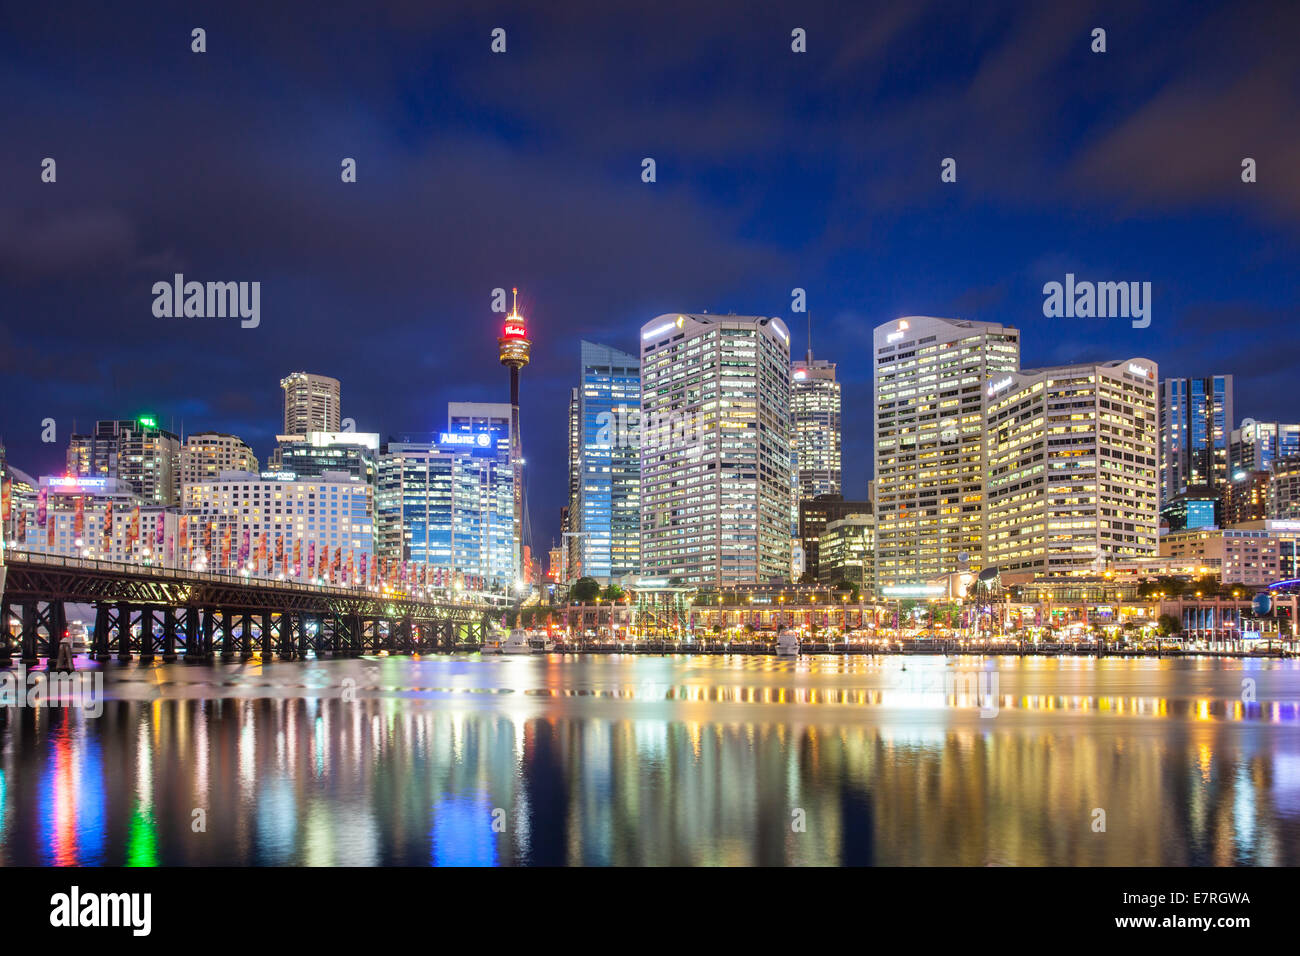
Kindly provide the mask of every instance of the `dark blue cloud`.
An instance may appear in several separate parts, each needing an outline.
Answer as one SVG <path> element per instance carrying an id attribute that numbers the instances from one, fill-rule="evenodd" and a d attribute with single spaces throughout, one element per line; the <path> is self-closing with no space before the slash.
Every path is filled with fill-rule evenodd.
<path id="1" fill-rule="evenodd" d="M 531 508 L 538 545 L 552 537 L 565 492 L 565 415 L 581 337 L 633 350 L 645 318 L 676 309 L 788 314 L 791 288 L 807 288 L 817 354 L 838 359 L 846 384 L 846 485 L 860 495 L 870 471 L 870 327 L 903 313 L 944 314 L 1004 322 L 1024 329 L 1024 364 L 1145 354 L 1169 374 L 1237 373 L 1239 416 L 1300 419 L 1284 384 L 1295 354 L 1300 148 L 1293 6 L 1280 3 L 899 5 L 510 3 L 325 5 L 285 12 L 250 3 L 116 7 L 11 5 L 0 19 L 0 358 L 6 393 L 0 425 L 12 461 L 33 473 L 58 468 L 71 424 L 150 411 L 166 421 L 242 434 L 265 456 L 280 422 L 278 378 L 297 367 L 338 376 L 357 428 L 387 433 L 438 428 L 448 399 L 502 399 L 507 381 L 496 360 L 492 288 L 520 286 L 537 346 L 523 381 Z M 1043 319 L 1041 285 L 1065 274 L 1154 283 L 1153 325 Z M 262 326 L 152 317 L 150 285 L 179 271 L 194 278 L 262 281 Z M 41 419 L 60 422 L 59 446 L 39 443 Z M 1257 158 L 1260 182 L 1240 183 L 1240 157 Z M 42 157 L 58 158 L 58 184 L 38 182 Z M 359 183 L 339 182 L 341 157 L 358 159 Z M 508 54 L 489 53 L 489 31 L 507 28 Z M 191 27 L 208 29 L 208 53 L 189 52 Z M 958 183 L 940 184 L 939 160 L 957 158 Z M 1108 29 L 1108 53 L 1088 51 L 1093 26 Z M 789 52 L 792 27 L 808 30 L 808 54 Z M 657 159 L 659 182 L 639 182 L 642 157 Z M 807 338 L 803 317 L 793 317 L 796 344 Z"/>

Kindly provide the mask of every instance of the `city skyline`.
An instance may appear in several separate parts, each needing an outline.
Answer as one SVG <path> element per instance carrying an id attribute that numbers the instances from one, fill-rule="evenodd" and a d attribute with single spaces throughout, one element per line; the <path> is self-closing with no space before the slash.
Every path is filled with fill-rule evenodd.
<path id="1" fill-rule="evenodd" d="M 815 353 L 835 362 L 844 391 L 844 494 L 865 499 L 872 452 L 870 334 L 876 324 L 916 313 L 1014 325 L 1035 365 L 1082 363 L 1141 353 L 1177 376 L 1235 375 L 1237 416 L 1290 422 L 1287 356 L 1272 343 L 1296 323 L 1299 189 L 1286 157 L 1295 155 L 1297 101 L 1283 42 L 1291 9 L 1266 43 L 1224 4 L 1181 14 L 1182 30 L 1163 29 L 1172 9 L 1035 11 L 1010 24 L 998 5 L 969 21 L 924 4 L 878 21 L 868 12 L 747 11 L 752 27 L 738 40 L 722 8 L 507 16 L 508 53 L 490 54 L 488 15 L 410 10 L 361 49 L 330 25 L 310 41 L 238 4 L 210 14 L 208 53 L 190 54 L 187 23 L 93 10 L 58 28 L 23 10 L 0 42 L 8 81 L 0 94 L 16 148 L 0 156 L 7 188 L 0 204 L 4 371 L 11 386 L 0 430 L 13 461 L 30 472 L 55 471 L 74 424 L 153 411 L 166 424 L 240 435 L 264 461 L 277 433 L 278 380 L 295 368 L 339 378 L 358 430 L 433 431 L 448 400 L 503 401 L 507 387 L 492 346 L 501 324 L 491 294 L 518 285 L 536 344 L 523 383 L 531 517 L 538 548 L 554 536 L 567 494 L 564 429 L 575 342 L 583 338 L 631 351 L 646 318 L 675 311 L 782 316 L 798 344 L 807 341 L 807 314 L 792 313 L 793 289 L 805 290 Z M 1044 318 L 1042 287 L 1067 275 L 1153 282 L 1152 322 Z M 154 317 L 150 286 L 179 272 L 198 280 L 261 281 L 261 323 Z M 195 125 L 232 132 L 198 146 L 157 131 L 152 119 L 181 97 Z M 159 53 L 101 79 L 84 52 L 145 42 Z M 274 66 L 286 56 L 317 63 L 317 42 L 339 49 L 338 58 L 286 78 Z M 361 93 L 366 106 L 315 125 L 309 111 Z M 1110 51 L 1093 55 L 1087 35 L 1098 18 L 1109 28 Z M 793 21 L 808 31 L 808 60 L 788 51 Z M 584 89 L 580 113 L 558 111 L 559 92 Z M 59 160 L 57 183 L 39 181 L 43 156 Z M 1242 156 L 1258 161 L 1258 182 L 1240 182 Z M 341 158 L 357 159 L 357 183 L 340 182 Z M 943 158 L 957 159 L 957 182 L 940 181 Z M 641 160 L 657 160 L 657 182 L 641 182 Z M 58 423 L 58 443 L 40 442 L 44 419 Z M 57 72 L 32 50 L 62 51 Z M 621 118 L 627 101 L 640 103 L 638 124 Z M 1174 68 L 1194 54 L 1197 80 Z M 1063 107 L 1073 114 L 1065 135 L 1054 120 Z M 1186 104 L 1201 82 L 1216 95 Z M 583 82 L 590 68 L 602 73 L 600 90 Z"/>
<path id="2" fill-rule="evenodd" d="M 1253 416 L 1243 415 L 1234 408 L 1232 399 L 1234 380 L 1231 374 L 1225 376 L 1212 373 L 1202 377 L 1205 382 L 1227 380 L 1228 397 L 1226 409 L 1217 409 L 1222 423 L 1217 429 L 1222 453 L 1219 469 L 1226 475 L 1229 455 L 1229 433 L 1235 439 L 1245 423 L 1253 424 L 1256 420 Z M 560 510 L 538 514 L 535 506 L 527 504 L 526 513 L 531 512 L 529 525 L 533 539 L 531 546 L 536 561 L 554 541 L 557 545 L 561 540 Z M 9 465 L 35 477 L 76 472 L 71 463 L 75 451 L 85 458 L 85 451 L 79 451 L 79 443 L 89 440 L 92 436 L 73 433 L 58 455 L 66 467 L 47 470 L 27 468 L 21 460 L 16 460 L 11 446 L 6 446 L 6 457 Z M 412 430 L 382 426 L 377 431 L 355 428 L 351 431 L 321 433 L 318 437 L 345 440 L 348 434 L 357 434 L 359 439 L 373 440 L 376 436 L 384 446 L 391 441 L 400 444 L 409 440 Z M 887 339 L 894 328 L 904 328 L 908 322 L 923 321 L 946 323 L 955 323 L 963 327 L 971 325 L 970 321 L 958 317 L 939 319 L 923 316 L 906 316 L 887 321 L 873 331 Z M 243 435 L 233 435 L 196 423 L 199 427 L 177 434 L 179 441 L 175 465 L 179 477 L 181 464 L 180 453 L 193 438 L 208 435 L 215 435 L 244 441 Z M 339 419 L 340 407 L 337 398 L 339 381 L 334 377 L 309 372 L 295 371 L 280 382 L 281 392 L 290 379 L 302 376 L 312 379 L 323 379 L 334 383 L 335 395 L 327 424 L 332 423 Z M 544 441 L 554 437 L 549 434 L 558 426 L 563 428 L 566 438 L 572 424 L 570 415 L 558 423 L 546 421 L 537 423 L 536 427 L 549 433 L 540 437 Z M 877 478 L 875 468 L 869 468 L 864 476 L 850 473 L 845 469 L 844 484 L 848 486 L 864 485 Z M 1169 388 L 1181 383 L 1178 387 L 1185 387 L 1188 377 L 1173 375 L 1166 377 L 1162 372 L 1159 381 L 1161 395 L 1165 395 Z M 1006 371 L 1017 371 L 1023 374 L 1030 374 L 1048 367 L 1019 355 L 1018 361 L 1024 368 L 1016 370 L 1008 366 Z M 795 377 L 796 370 L 802 366 L 810 365 L 808 354 L 801 359 L 792 356 L 790 363 L 790 384 L 792 391 L 796 384 Z M 98 419 L 98 427 L 131 425 L 140 415 L 132 418 Z M 283 444 L 278 442 L 265 455 L 263 469 L 277 467 L 275 458 Z M 1161 448 L 1159 471 L 1162 476 L 1172 467 L 1176 467 Z M 1161 491 L 1159 502 L 1160 510 L 1164 511 L 1178 496 Z M 1062 363 L 1054 367 L 1096 365 L 1111 359 L 1099 359 L 1088 362 Z M 288 416 L 290 412 L 291 399 L 281 394 L 281 415 Z M 864 415 L 874 428 L 876 424 L 873 414 L 865 409 L 858 409 L 856 414 L 860 417 Z M 575 351 L 580 353 L 592 343 L 580 341 L 568 344 Z M 818 358 L 816 364 L 829 364 L 832 368 L 838 363 L 834 358 L 828 359 Z M 498 405 L 503 409 L 510 409 L 509 402 L 486 402 L 485 406 Z M 800 495 L 795 487 L 796 503 L 794 521 L 797 525 L 797 502 L 808 497 Z M 159 417 L 150 412 L 140 419 L 151 423 Z M 1162 421 L 1160 432 L 1162 443 L 1166 440 L 1166 427 Z M 160 420 L 157 427 L 164 435 L 169 433 Z M 258 449 L 249 443 L 254 459 L 258 459 Z M 1012 328 L 1007 330 L 1017 337 L 1021 335 L 1021 330 Z M 871 396 L 873 404 L 881 400 L 877 392 Z M 841 430 L 844 443 L 848 440 L 847 430 Z M 283 435 L 280 429 L 276 429 L 278 438 L 291 437 Z M 1224 481 L 1222 475 L 1214 487 L 1218 488 Z M 441 426 L 426 431 L 435 435 Z M 564 503 L 569 505 L 572 500 L 571 493 Z M 717 319 L 727 319 L 727 315 L 716 315 Z M 792 404 L 791 408 L 792 416 L 798 413 Z M 2 434 L 0 434 L 0 445 L 5 445 Z M 797 472 L 790 477 L 797 482 Z M 448 403 L 448 407 L 459 403 L 453 401 Z M 352 421 L 353 426 L 356 421 L 344 418 L 344 422 Z M 571 481 L 572 477 L 566 474 L 566 481 Z M 854 418 L 851 410 L 848 418 Z M 1226 518 L 1221 523 L 1229 523 Z"/>

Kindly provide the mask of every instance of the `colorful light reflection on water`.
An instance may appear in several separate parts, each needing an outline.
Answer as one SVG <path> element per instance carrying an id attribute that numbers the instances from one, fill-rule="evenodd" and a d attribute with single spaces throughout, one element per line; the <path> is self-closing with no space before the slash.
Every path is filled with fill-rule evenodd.
<path id="1" fill-rule="evenodd" d="M 0 865 L 419 865 L 619 864 L 1300 865 L 1300 663 L 1279 661 L 887 658 L 559 657 L 492 659 L 462 656 L 234 666 L 109 667 L 105 713 L 93 720 L 74 710 L 0 710 Z M 996 713 L 986 716 L 947 679 L 960 672 L 996 672 Z M 1106 808 L 1107 833 L 1092 832 L 1092 810 Z M 795 813 L 807 821 L 805 832 L 791 829 Z M 343 699 L 346 678 L 355 686 L 355 699 Z"/>

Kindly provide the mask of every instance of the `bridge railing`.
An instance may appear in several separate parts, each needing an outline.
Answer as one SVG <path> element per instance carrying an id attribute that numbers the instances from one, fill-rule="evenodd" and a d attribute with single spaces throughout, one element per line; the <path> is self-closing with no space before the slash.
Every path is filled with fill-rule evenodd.
<path id="1" fill-rule="evenodd" d="M 238 583 L 243 586 L 282 590 L 286 588 L 320 594 L 329 594 L 354 598 L 363 593 L 381 595 L 391 598 L 435 603 L 490 606 L 495 595 L 466 592 L 458 601 L 445 589 L 433 589 L 429 591 L 405 589 L 379 589 L 366 586 L 346 586 L 323 583 L 305 582 L 288 578 L 268 577 L 237 572 L 213 572 L 188 570 L 158 565 L 122 562 L 18 550 L 10 548 L 7 553 L 7 561 L 10 566 L 21 563 L 142 576 L 180 582 Z"/>

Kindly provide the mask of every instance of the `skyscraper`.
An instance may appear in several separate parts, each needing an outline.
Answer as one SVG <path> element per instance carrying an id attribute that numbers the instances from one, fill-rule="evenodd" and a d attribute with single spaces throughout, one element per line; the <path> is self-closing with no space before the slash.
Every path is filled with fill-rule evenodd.
<path id="1" fill-rule="evenodd" d="M 742 584 L 788 577 L 790 570 L 790 399 L 789 330 L 779 318 L 727 315 L 665 314 L 642 326 L 640 450 L 642 509 L 641 559 L 642 574 L 682 579 L 686 584 Z"/>
<path id="2" fill-rule="evenodd" d="M 577 429 L 576 460 L 571 462 L 570 487 L 574 497 L 571 504 L 572 530 L 581 534 L 576 543 L 581 573 L 607 583 L 640 571 L 640 463 L 637 439 L 640 415 L 640 358 L 610 347 L 582 341 L 581 348 L 580 386 L 573 391 L 571 416 Z"/>
<path id="3" fill-rule="evenodd" d="M 442 432 L 427 440 L 388 441 L 379 454 L 376 494 L 376 554 L 391 561 L 408 561 L 446 572 L 441 580 L 456 581 L 458 574 L 479 577 L 485 587 L 502 591 L 513 586 L 517 577 L 512 563 L 510 474 L 507 461 L 498 448 L 498 439 L 489 430 Z"/>
<path id="4" fill-rule="evenodd" d="M 132 420 L 100 420 L 92 433 L 71 435 L 66 461 L 68 475 L 117 478 L 127 482 L 138 495 L 151 504 L 174 505 L 179 503 L 180 484 L 177 474 L 180 462 L 180 441 L 176 434 L 158 426 L 154 417 L 145 415 Z"/>
<path id="5" fill-rule="evenodd" d="M 280 384 L 284 394 L 284 434 L 303 435 L 312 432 L 339 432 L 341 428 L 340 405 L 341 391 L 340 382 L 334 378 L 300 371 L 292 373 L 281 380 Z"/>
<path id="6" fill-rule="evenodd" d="M 799 501 L 809 500 L 819 495 L 841 493 L 841 388 L 836 379 L 836 363 L 824 360 L 815 360 L 810 348 L 805 359 L 791 363 L 792 426 Z"/>
<path id="7" fill-rule="evenodd" d="M 1237 472 L 1247 473 L 1269 469 L 1275 459 L 1300 455 L 1300 424 L 1290 424 L 1275 422 L 1260 422 L 1247 417 L 1230 433 L 1229 468 L 1230 475 L 1235 476 Z"/>
<path id="8" fill-rule="evenodd" d="M 911 315 L 882 325 L 874 330 L 875 384 L 875 487 L 877 550 L 876 573 L 880 586 L 919 583 L 960 569 L 964 563 L 974 570 L 983 566 L 984 479 L 983 398 L 990 379 L 1006 379 L 1019 368 L 1019 331 L 1001 324 Z"/>
<path id="9" fill-rule="evenodd" d="M 569 491 L 567 503 L 561 510 L 562 584 L 567 584 L 581 577 L 581 560 L 578 547 L 577 522 L 581 468 L 581 429 L 579 413 L 580 408 L 579 393 L 576 387 L 571 389 L 568 413 L 568 465 Z"/>
<path id="10" fill-rule="evenodd" d="M 1233 375 L 1217 375 L 1204 378 L 1167 378 L 1160 382 L 1160 499 L 1163 504 L 1186 492 L 1190 486 L 1208 486 L 1219 493 L 1229 476 L 1229 445 L 1233 422 Z"/>
<path id="11" fill-rule="evenodd" d="M 1142 357 L 1099 364 L 1086 364 L 1022 371 L 998 378 L 986 388 L 986 537 L 982 561 L 1004 573 L 1053 574 L 1103 568 L 1107 561 L 1156 556 L 1158 549 L 1157 461 L 1158 449 L 1156 363 Z"/>
<path id="12" fill-rule="evenodd" d="M 513 587 L 523 575 L 522 550 L 518 537 L 516 479 L 523 462 L 514 455 L 519 445 L 512 428 L 517 422 L 516 407 L 505 403 L 451 402 L 448 406 L 448 429 L 437 437 L 441 448 L 475 448 L 475 472 L 480 502 L 478 510 L 482 517 L 479 548 L 485 577 L 503 587 Z"/>

